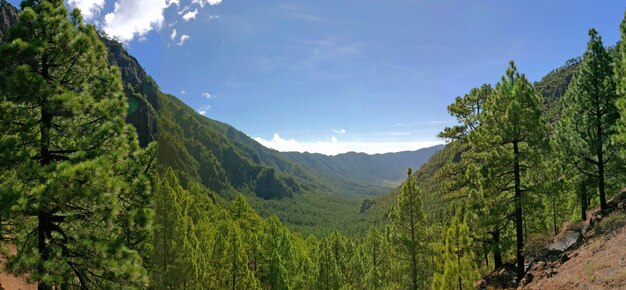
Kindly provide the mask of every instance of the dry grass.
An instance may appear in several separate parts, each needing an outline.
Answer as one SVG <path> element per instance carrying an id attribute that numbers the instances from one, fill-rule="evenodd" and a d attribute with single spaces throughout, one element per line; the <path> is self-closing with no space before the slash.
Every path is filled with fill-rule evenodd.
<path id="1" fill-rule="evenodd" d="M 626 214 L 621 212 L 608 215 L 594 227 L 595 237 L 575 251 L 568 253 L 570 259 L 555 269 L 558 273 L 551 278 L 545 277 L 538 278 L 524 288 L 527 289 L 606 289 L 626 289 Z"/>

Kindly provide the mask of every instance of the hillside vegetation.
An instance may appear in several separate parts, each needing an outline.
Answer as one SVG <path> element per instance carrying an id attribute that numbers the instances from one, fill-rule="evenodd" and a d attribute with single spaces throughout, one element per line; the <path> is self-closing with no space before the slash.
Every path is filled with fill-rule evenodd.
<path id="1" fill-rule="evenodd" d="M 331 157 L 314 154 L 282 153 L 264 147 L 235 128 L 202 116 L 171 94 L 165 94 L 120 43 L 105 38 L 93 25 L 84 23 L 79 11 L 68 12 L 62 0 L 24 1 L 22 13 L 0 0 L 0 116 L 0 238 L 6 271 L 46 289 L 470 289 L 484 275 L 480 288 L 624 286 L 618 260 L 605 261 L 612 248 L 622 248 L 625 195 L 612 196 L 623 188 L 626 133 L 626 16 L 621 26 L 622 40 L 615 48 L 606 48 L 596 30 L 590 29 L 586 54 L 549 74 L 538 83 L 531 83 L 513 61 L 495 84 L 479 84 L 447 107 L 457 123 L 438 134 L 447 145 L 418 151 L 373 156 L 351 153 Z M 576 283 L 563 276 L 586 274 Z M 397 189 L 388 187 L 405 176 Z"/>
<path id="2" fill-rule="evenodd" d="M 420 167 L 439 147 L 435 147 L 413 152 L 390 153 L 371 156 L 359 153 L 350 153 L 332 157 L 318 154 L 298 153 L 282 153 L 264 147 L 245 134 L 226 124 L 204 117 L 175 97 L 160 91 L 157 84 L 145 71 L 135 58 L 128 53 L 121 43 L 100 36 L 107 49 L 109 65 L 119 67 L 129 107 L 126 120 L 136 128 L 140 144 L 143 148 L 152 141 L 158 141 L 157 161 L 162 169 L 172 167 L 184 185 L 193 180 L 199 182 L 210 190 L 217 201 L 223 203 L 233 199 L 239 192 L 245 195 L 255 210 L 265 217 L 275 213 L 293 229 L 309 233 L 324 233 L 360 222 L 359 212 L 363 199 L 386 192 L 402 180 L 406 167 Z M 0 42 L 17 20 L 18 10 L 4 1 L 1 11 Z M 350 232 L 357 233 L 359 227 L 350 227 Z"/>

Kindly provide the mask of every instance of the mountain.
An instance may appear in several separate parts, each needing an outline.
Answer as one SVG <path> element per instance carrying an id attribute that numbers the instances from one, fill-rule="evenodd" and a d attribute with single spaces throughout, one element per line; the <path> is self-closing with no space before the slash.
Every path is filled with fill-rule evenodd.
<path id="1" fill-rule="evenodd" d="M 359 213 L 364 197 L 389 191 L 389 186 L 382 186 L 386 180 L 396 181 L 403 177 L 406 167 L 419 167 L 436 149 L 373 156 L 351 153 L 336 157 L 309 156 L 305 154 L 286 154 L 265 147 L 231 126 L 202 116 L 174 96 L 160 91 L 157 84 L 145 71 L 134 57 L 129 54 L 120 42 L 101 37 L 108 50 L 108 60 L 110 64 L 119 67 L 129 105 L 127 121 L 136 128 L 142 147 L 153 141 L 158 141 L 157 159 L 160 169 L 172 167 L 183 184 L 196 180 L 206 187 L 215 201 L 223 203 L 240 193 L 246 196 L 250 204 L 262 216 L 276 214 L 293 229 L 306 233 L 322 233 L 345 228 L 355 232 L 359 231 L 359 226 L 355 226 L 362 217 Z M 17 21 L 19 11 L 4 0 L 0 0 L 0 42 L 9 32 L 10 26 Z M 323 166 L 313 166 L 314 159 L 321 159 Z M 354 173 L 345 173 L 352 168 Z M 366 170 L 376 167 L 373 171 Z"/>
<path id="2" fill-rule="evenodd" d="M 591 218 L 587 221 L 566 225 L 563 230 L 548 246 L 544 248 L 531 266 L 522 284 L 522 289 L 626 289 L 626 227 L 626 193 L 624 191 L 609 201 L 609 211 L 602 213 L 598 209 L 594 210 Z"/>
<path id="3" fill-rule="evenodd" d="M 4 0 L 0 0 L 0 42 L 6 38 L 9 29 L 11 25 L 17 22 L 18 14 L 18 10 L 16 9 Z"/>
<path id="4" fill-rule="evenodd" d="M 428 213 L 432 220 L 436 220 L 440 221 L 445 220 L 445 201 L 443 198 L 443 177 L 439 173 L 440 169 L 450 162 L 459 162 L 463 147 L 455 141 L 447 144 L 441 149 L 432 155 L 430 159 L 412 174 L 416 177 L 416 183 L 422 190 L 424 207 Z M 553 121 L 557 119 L 559 113 L 557 100 L 564 95 L 574 74 L 578 70 L 580 58 L 569 59 L 563 66 L 553 70 L 545 76 L 539 81 L 534 84 L 535 88 L 544 98 L 544 106 L 548 116 L 549 120 Z M 376 216 L 387 213 L 392 205 L 396 203 L 397 197 L 400 193 L 401 185 L 397 188 L 373 199 L 369 203 L 367 207 L 367 213 Z"/>
<path id="5" fill-rule="evenodd" d="M 367 185 L 396 186 L 402 182 L 406 177 L 406 172 L 409 167 L 414 168 L 420 168 L 436 152 L 443 148 L 443 144 L 414 151 L 409 151 L 394 153 L 376 154 L 372 155 L 352 152 L 331 156 L 314 153 L 305 153 L 289 152 L 282 154 L 296 163 L 304 165 L 321 175 L 332 176 L 351 181 Z"/>

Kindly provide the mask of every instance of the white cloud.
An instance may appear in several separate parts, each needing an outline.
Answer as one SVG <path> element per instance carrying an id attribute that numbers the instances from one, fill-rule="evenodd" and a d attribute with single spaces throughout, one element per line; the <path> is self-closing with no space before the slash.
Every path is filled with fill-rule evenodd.
<path id="1" fill-rule="evenodd" d="M 206 98 L 207 99 L 211 99 L 213 97 L 210 93 L 206 92 L 204 92 L 203 94 L 202 92 L 202 96 Z"/>
<path id="2" fill-rule="evenodd" d="M 209 21 L 216 19 L 219 19 L 220 18 L 219 15 L 210 15 L 208 18 Z"/>
<path id="3" fill-rule="evenodd" d="M 181 90 L 181 95 L 185 95 L 187 93 L 183 90 Z"/>
<path id="4" fill-rule="evenodd" d="M 178 46 L 182 46 L 186 41 L 190 39 L 190 36 L 188 35 L 181 35 L 179 42 L 177 44 Z"/>
<path id="5" fill-rule="evenodd" d="M 122 42 L 126 43 L 136 39 L 141 39 L 149 32 L 153 30 L 160 30 L 164 25 L 165 19 L 164 12 L 167 7 L 174 5 L 180 8 L 180 0 L 115 0 L 114 8 L 112 12 L 108 13 L 102 17 L 101 28 L 108 35 Z M 81 8 L 85 19 L 93 18 L 98 15 L 104 7 L 106 0 L 66 0 L 70 6 Z M 193 11 L 189 11 L 189 6 L 187 6 L 177 13 L 181 15 L 185 21 L 194 20 L 198 12 L 197 8 Z M 220 4 L 223 0 L 192 0 L 191 2 L 203 7 L 205 4 L 214 5 Z M 209 16 L 209 20 L 220 17 Z M 179 44 L 189 39 L 189 36 Z M 98 19 L 95 23 L 101 23 Z"/>
<path id="6" fill-rule="evenodd" d="M 107 34 L 123 42 L 127 42 L 136 38 L 140 38 L 149 32 L 154 29 L 159 29 L 163 26 L 164 18 L 163 11 L 170 5 L 177 1 L 157 0 L 116 0 L 114 7 L 114 11 L 105 15 L 103 29 Z"/>
<path id="7" fill-rule="evenodd" d="M 211 5 L 211 6 L 220 4 L 223 1 L 221 0 L 193 0 L 192 2 L 193 4 L 197 4 L 201 6 L 203 8 L 205 4 L 207 4 Z"/>
<path id="8" fill-rule="evenodd" d="M 178 11 L 177 12 L 178 15 L 182 15 L 184 13 L 189 10 L 189 6 L 184 6 L 182 10 Z"/>
<path id="9" fill-rule="evenodd" d="M 333 129 L 333 132 L 337 134 L 346 134 L 347 131 L 344 129 L 340 129 L 336 130 L 338 129 Z"/>
<path id="10" fill-rule="evenodd" d="M 301 142 L 294 139 L 285 139 L 281 137 L 276 132 L 271 140 L 267 140 L 260 137 L 253 138 L 259 143 L 266 147 L 285 152 L 293 151 L 300 152 L 304 152 L 319 153 L 327 155 L 335 155 L 347 152 L 363 152 L 369 154 L 374 154 L 415 150 L 444 143 L 440 141 L 417 141 L 395 142 L 376 142 L 354 141 L 343 141 L 339 140 L 334 136 L 327 140 L 307 142 Z"/>
<path id="11" fill-rule="evenodd" d="M 186 13 L 182 16 L 183 20 L 188 21 L 192 19 L 195 19 L 196 15 L 197 15 L 198 11 L 196 8 L 194 11 L 190 11 Z"/>
<path id="12" fill-rule="evenodd" d="M 98 15 L 104 6 L 106 0 L 67 0 L 68 5 L 73 8 L 77 8 L 81 10 L 81 13 L 85 20 L 89 20 Z"/>
<path id="13" fill-rule="evenodd" d="M 205 106 L 201 106 L 198 110 L 198 113 L 204 116 L 206 116 L 206 115 L 211 108 L 211 106 L 209 105 L 203 105 Z"/>
<path id="14" fill-rule="evenodd" d="M 173 29 L 173 30 L 170 37 L 172 41 L 173 40 L 176 38 L 177 33 L 176 29 Z"/>

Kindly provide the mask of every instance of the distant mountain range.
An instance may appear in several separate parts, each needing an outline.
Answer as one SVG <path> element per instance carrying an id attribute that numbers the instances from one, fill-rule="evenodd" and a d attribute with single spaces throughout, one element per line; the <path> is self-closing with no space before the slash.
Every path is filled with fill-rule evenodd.
<path id="1" fill-rule="evenodd" d="M 101 37 L 107 48 L 109 64 L 119 66 L 129 104 L 127 121 L 136 127 L 142 147 L 155 139 L 159 143 L 157 160 L 160 168 L 172 167 L 184 184 L 192 180 L 198 181 L 211 191 L 214 199 L 222 203 L 240 193 L 247 196 L 252 206 L 262 215 L 276 214 L 286 223 L 305 231 L 323 225 L 324 230 L 334 230 L 359 218 L 359 209 L 364 197 L 385 193 L 401 182 L 408 167 L 418 168 L 428 160 L 442 145 L 416 151 L 373 155 L 358 153 L 349 153 L 332 156 L 304 153 L 282 153 L 265 147 L 231 126 L 202 116 L 174 96 L 161 92 L 156 83 L 145 71 L 134 57 L 127 52 L 123 45 L 113 40 Z M 8 35 L 10 26 L 17 22 L 19 11 L 4 0 L 0 0 L 0 41 Z"/>
<path id="2" fill-rule="evenodd" d="M 161 92 L 153 79 L 148 75 L 135 58 L 128 54 L 123 45 L 113 40 L 102 38 L 109 51 L 109 63 L 120 68 L 129 105 L 128 122 L 136 127 L 142 146 L 156 139 L 159 143 L 158 162 L 161 168 L 172 167 L 184 184 L 192 180 L 198 181 L 209 189 L 217 202 L 225 202 L 238 193 L 243 193 L 257 212 L 264 216 L 275 213 L 288 225 L 305 233 L 315 233 L 332 231 L 340 228 L 359 231 L 357 221 L 371 224 L 383 219 L 398 193 L 398 185 L 404 180 L 407 168 L 412 167 L 424 194 L 424 204 L 431 216 L 436 217 L 442 207 L 442 177 L 437 174 L 438 170 L 446 164 L 458 160 L 460 148 L 453 143 L 412 151 L 372 155 L 351 152 L 334 156 L 318 154 L 289 152 L 283 153 L 265 147 L 231 126 L 202 116 L 174 96 Z M 555 104 L 565 91 L 578 65 L 578 59 L 571 59 L 563 66 L 551 72 L 534 85 L 544 96 L 546 109 L 551 115 L 558 116 L 559 111 Z M 0 42 L 7 36 L 9 29 L 17 20 L 19 11 L 4 0 L 0 0 Z"/>
<path id="3" fill-rule="evenodd" d="M 319 174 L 342 179 L 367 185 L 375 185 L 391 187 L 397 187 L 406 177 L 407 168 L 413 168 L 417 169 L 427 162 L 433 154 L 443 148 L 443 145 L 439 145 L 414 151 L 409 151 L 394 153 L 377 154 L 373 155 L 352 152 L 331 156 L 315 153 L 309 153 L 287 152 L 282 154 L 287 158 L 299 164 L 306 166 Z"/>

